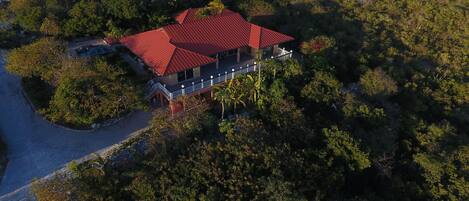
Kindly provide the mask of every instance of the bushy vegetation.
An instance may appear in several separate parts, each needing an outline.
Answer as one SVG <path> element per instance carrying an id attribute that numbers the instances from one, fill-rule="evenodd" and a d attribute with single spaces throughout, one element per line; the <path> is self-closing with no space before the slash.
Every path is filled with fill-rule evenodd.
<path id="1" fill-rule="evenodd" d="M 23 86 L 29 97 L 38 110 L 52 121 L 78 128 L 89 128 L 92 124 L 99 123 L 106 120 L 119 117 L 134 110 L 145 108 L 142 97 L 142 87 L 126 70 L 122 63 L 112 64 L 110 60 L 116 60 L 115 56 L 111 58 L 78 59 L 68 58 L 65 54 L 65 49 L 61 41 L 51 38 L 42 38 L 28 45 L 14 49 L 10 53 L 7 59 L 6 70 L 23 77 Z"/>
<path id="2" fill-rule="evenodd" d="M 193 6 L 196 7 L 203 5 L 204 1 L 193 1 L 141 0 L 12 0 L 7 8 L 1 10 L 3 16 L 0 19 L 13 19 L 13 24 L 25 31 L 44 35 L 70 38 L 74 37 L 93 36 L 104 36 L 119 37 L 129 32 L 136 32 L 158 27 L 171 23 L 173 14 L 182 9 Z"/>
<path id="3" fill-rule="evenodd" d="M 174 116 L 159 111 L 152 122 L 151 141 L 152 151 L 126 166 L 115 166 L 110 161 L 96 160 L 75 167 L 72 187 L 53 192 L 59 199 L 70 196 L 79 200 L 453 200 L 469 200 L 469 139 L 467 135 L 469 119 L 469 68 L 467 27 L 468 3 L 462 0 L 445 1 L 395 0 L 368 1 L 342 0 L 235 0 L 226 7 L 239 11 L 251 21 L 295 36 L 296 42 L 289 45 L 303 53 L 300 60 L 264 63 L 262 72 L 238 78 L 212 92 L 217 104 L 212 108 L 198 101 L 191 101 L 180 115 Z M 168 23 L 171 15 L 187 7 L 202 5 L 207 1 L 155 1 L 105 0 L 66 4 L 75 11 L 61 12 L 66 16 L 59 24 L 74 28 L 58 35 L 68 36 L 99 35 L 110 32 L 116 35 L 129 31 L 147 30 Z M 40 29 L 29 19 L 18 17 L 17 23 L 27 29 Z M 90 22 L 101 28 L 83 30 L 84 25 Z M 87 12 L 95 6 L 102 8 L 97 12 Z M 11 10 L 17 17 L 23 12 Z M 32 12 L 25 12 L 32 18 L 37 15 Z"/>

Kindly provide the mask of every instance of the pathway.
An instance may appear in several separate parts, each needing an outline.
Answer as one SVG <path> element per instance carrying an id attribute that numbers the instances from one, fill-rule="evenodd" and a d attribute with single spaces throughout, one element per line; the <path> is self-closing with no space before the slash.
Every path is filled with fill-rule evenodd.
<path id="1" fill-rule="evenodd" d="M 69 161 L 79 158 L 126 139 L 131 133 L 145 127 L 151 116 L 151 112 L 137 112 L 115 125 L 100 129 L 94 132 L 79 132 L 67 130 L 50 124 L 32 111 L 29 105 L 22 95 L 20 81 L 18 77 L 5 73 L 1 50 L 0 51 L 0 132 L 8 147 L 8 157 L 9 161 L 3 178 L 0 184 L 0 196 L 15 190 L 27 184 L 35 178 L 40 178 L 45 176 L 52 172 L 61 168 Z"/>

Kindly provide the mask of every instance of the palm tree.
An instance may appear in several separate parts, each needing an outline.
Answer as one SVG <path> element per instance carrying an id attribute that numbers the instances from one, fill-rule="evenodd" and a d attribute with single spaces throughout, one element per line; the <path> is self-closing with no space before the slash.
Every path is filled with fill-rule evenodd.
<path id="1" fill-rule="evenodd" d="M 238 104 L 242 104 L 245 108 L 246 105 L 244 101 L 245 93 L 242 92 L 244 91 L 239 88 L 234 89 L 232 88 L 228 88 L 229 92 L 230 92 L 229 96 L 233 105 L 233 111 L 236 112 L 236 109 Z M 241 85 L 237 86 L 240 87 L 240 86 Z"/>
<path id="2" fill-rule="evenodd" d="M 227 87 L 218 86 L 214 88 L 214 100 L 220 102 L 222 109 L 221 119 L 225 118 L 224 117 L 225 107 L 225 105 L 229 105 L 231 102 L 229 89 L 225 88 Z"/>
<path id="3" fill-rule="evenodd" d="M 261 81 L 260 79 L 256 79 L 255 77 L 251 75 L 247 75 L 245 79 L 244 80 L 244 89 L 247 90 L 247 93 L 249 97 L 249 99 L 252 103 L 256 104 L 258 99 L 260 95 L 261 85 Z"/>

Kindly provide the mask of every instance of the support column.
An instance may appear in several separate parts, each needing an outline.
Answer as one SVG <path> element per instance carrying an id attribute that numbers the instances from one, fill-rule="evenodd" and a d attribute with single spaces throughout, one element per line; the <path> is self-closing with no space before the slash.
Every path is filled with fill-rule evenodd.
<path id="1" fill-rule="evenodd" d="M 274 45 L 273 48 L 273 55 L 274 57 L 280 55 L 281 53 L 279 49 L 279 45 Z"/>
<path id="2" fill-rule="evenodd" d="M 219 54 L 217 54 L 216 57 L 216 69 L 220 68 L 219 67 Z"/>
<path id="3" fill-rule="evenodd" d="M 238 48 L 237 51 L 237 63 L 240 63 L 240 48 Z"/>
<path id="4" fill-rule="evenodd" d="M 163 95 L 159 93 L 158 95 L 160 100 L 160 106 L 163 107 Z"/>
<path id="5" fill-rule="evenodd" d="M 169 103 L 169 108 L 171 112 L 172 115 L 176 114 L 183 111 L 184 110 L 183 103 L 178 101 L 170 100 Z"/>

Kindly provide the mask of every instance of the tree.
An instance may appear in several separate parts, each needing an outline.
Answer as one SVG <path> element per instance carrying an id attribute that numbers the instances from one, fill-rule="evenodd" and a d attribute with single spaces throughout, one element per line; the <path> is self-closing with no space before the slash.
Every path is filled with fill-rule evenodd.
<path id="1" fill-rule="evenodd" d="M 65 23 L 64 28 L 65 34 L 70 37 L 75 36 L 88 36 L 97 34 L 102 33 L 103 28 L 105 24 L 105 21 L 103 17 L 103 10 L 102 6 L 99 2 L 83 0 L 81 0 L 77 3 L 76 3 L 68 13 L 70 17 Z"/>
<path id="2" fill-rule="evenodd" d="M 8 56 L 7 61 L 6 70 L 10 72 L 18 75 L 24 77 L 32 77 L 34 76 L 39 77 L 43 80 L 53 85 L 55 85 L 58 78 L 58 74 L 59 70 L 62 66 L 62 62 L 64 55 L 65 48 L 62 43 L 54 39 L 50 38 L 42 38 L 29 45 L 14 49 Z"/>
<path id="3" fill-rule="evenodd" d="M 331 128 L 326 128 L 322 130 L 322 134 L 324 135 L 326 142 L 327 149 L 332 152 L 333 155 L 343 160 L 348 168 L 353 171 L 359 171 L 364 169 L 370 167 L 371 164 L 368 158 L 368 154 L 360 150 L 358 143 L 352 138 L 348 132 L 341 131 L 336 126 Z"/>
<path id="4" fill-rule="evenodd" d="M 439 103 L 443 105 L 443 106 L 446 111 L 450 111 L 457 108 L 465 105 L 469 105 L 469 82 L 459 81 L 452 79 L 445 79 L 438 83 L 439 85 L 437 89 L 431 94 L 434 99 Z"/>
<path id="5" fill-rule="evenodd" d="M 258 104 L 259 97 L 261 96 L 262 80 L 261 80 L 255 76 L 249 75 L 245 75 L 247 76 L 241 76 L 236 79 L 240 84 L 240 88 L 244 90 L 245 90 L 245 94 L 247 94 L 248 99 L 251 103 Z"/>
<path id="6" fill-rule="evenodd" d="M 202 17 L 210 16 L 219 14 L 223 11 L 225 7 L 222 1 L 220 0 L 214 0 L 210 2 L 209 2 L 207 6 L 198 10 L 196 14 L 197 16 Z"/>
<path id="7" fill-rule="evenodd" d="M 34 194 L 35 198 L 39 201 L 72 201 L 71 191 L 75 190 L 74 189 L 74 185 L 72 179 L 67 175 L 62 173 L 58 173 L 49 178 L 45 180 L 39 180 L 32 182 L 31 190 Z"/>
<path id="8" fill-rule="evenodd" d="M 304 98 L 315 103 L 324 103 L 331 104 L 338 100 L 341 96 L 340 92 L 342 85 L 332 74 L 320 71 L 316 71 L 311 81 L 302 89 L 301 93 Z"/>
<path id="9" fill-rule="evenodd" d="M 309 55 L 313 55 L 324 54 L 326 50 L 327 50 L 335 46 L 335 40 L 332 38 L 325 36 L 317 36 L 308 41 L 301 44 L 301 52 L 304 54 Z"/>
<path id="10" fill-rule="evenodd" d="M 45 14 L 42 6 L 41 1 L 33 0 L 12 0 L 8 8 L 14 15 L 15 22 L 25 29 L 29 31 L 38 31 L 41 25 L 42 20 L 45 16 Z"/>
<path id="11" fill-rule="evenodd" d="M 436 200 L 450 200 L 454 201 L 461 200 L 465 200 L 469 198 L 469 183 L 465 178 L 464 171 L 467 171 L 467 165 L 463 171 L 458 164 L 468 164 L 468 160 L 469 148 L 466 146 L 460 149 L 455 153 L 456 155 L 451 154 L 447 160 L 443 158 L 435 155 L 422 153 L 416 154 L 414 157 L 414 161 L 422 172 L 421 175 L 424 179 L 422 186 L 429 199 Z M 463 158 L 454 158 L 454 156 L 463 156 Z"/>
<path id="12" fill-rule="evenodd" d="M 57 88 L 48 108 L 44 113 L 49 118 L 56 122 L 61 122 L 80 127 L 87 127 L 104 120 L 116 118 L 135 109 L 142 109 L 143 107 L 139 93 L 130 80 L 123 77 L 124 71 L 113 66 L 101 59 L 99 59 L 90 63 L 81 61 L 71 61 L 70 64 L 63 69 L 61 75 Z"/>
<path id="13" fill-rule="evenodd" d="M 292 183 L 289 182 L 282 179 L 275 178 L 269 177 L 269 179 L 268 177 L 263 185 L 265 189 L 263 193 L 261 195 L 263 200 L 276 201 L 307 201 L 307 200 L 304 196 L 297 192 L 293 190 L 294 187 Z"/>
<path id="14" fill-rule="evenodd" d="M 245 99 L 247 98 L 245 89 L 243 89 L 241 84 L 242 84 L 239 80 L 235 79 L 237 80 L 230 80 L 230 81 L 227 86 L 228 92 L 229 92 L 230 102 L 233 106 L 233 111 L 236 112 L 237 106 L 241 104 L 242 105 L 245 107 L 246 106 Z"/>
<path id="15" fill-rule="evenodd" d="M 143 13 L 140 9 L 141 4 L 140 6 L 141 1 L 137 0 L 103 0 L 102 3 L 103 3 L 103 7 L 106 8 L 107 12 L 118 19 L 125 20 L 127 20 L 137 18 Z"/>
<path id="16" fill-rule="evenodd" d="M 50 17 L 46 17 L 42 23 L 40 30 L 44 35 L 49 36 L 58 36 L 61 32 L 61 28 L 58 23 L 56 19 Z"/>
<path id="17" fill-rule="evenodd" d="M 273 16 L 275 13 L 275 7 L 270 3 L 263 0 L 257 0 L 253 1 L 241 1 L 238 4 L 239 9 L 245 13 L 249 18 L 254 18 L 255 20 L 257 16 L 262 17 L 269 16 Z"/>
<path id="18" fill-rule="evenodd" d="M 152 201 L 157 200 L 156 195 L 156 191 L 153 186 L 151 178 L 146 177 L 148 176 L 143 175 L 134 177 L 130 186 L 130 189 L 135 197 L 135 200 L 144 201 Z"/>
<path id="19" fill-rule="evenodd" d="M 398 88 L 396 82 L 382 70 L 378 68 L 373 70 L 368 70 L 360 79 L 359 83 L 361 87 L 363 93 L 366 95 L 374 97 L 387 97 L 397 92 Z"/>
<path id="20" fill-rule="evenodd" d="M 267 62 L 263 62 L 262 65 L 261 70 L 266 73 L 264 73 L 264 78 L 265 76 L 274 80 L 278 78 L 283 79 L 291 79 L 296 77 L 302 75 L 302 68 L 300 64 L 297 60 L 291 59 L 288 60 L 283 62 L 275 60 L 268 60 Z"/>
<path id="21" fill-rule="evenodd" d="M 214 91 L 214 95 L 213 99 L 217 101 L 221 104 L 222 110 L 221 118 L 224 119 L 225 107 L 230 105 L 231 103 L 232 98 L 231 100 L 229 89 L 225 87 L 218 86 L 213 89 Z"/>

